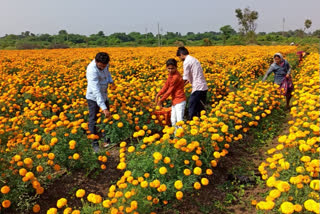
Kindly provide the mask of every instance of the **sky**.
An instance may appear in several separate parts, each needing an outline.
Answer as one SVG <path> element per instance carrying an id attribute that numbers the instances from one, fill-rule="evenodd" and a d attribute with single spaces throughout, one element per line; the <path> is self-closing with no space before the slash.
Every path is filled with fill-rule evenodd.
<path id="1" fill-rule="evenodd" d="M 258 12 L 257 28 L 256 32 L 269 32 L 282 31 L 283 27 L 283 19 L 285 19 L 284 30 L 288 30 L 303 29 L 305 19 L 312 19 L 312 27 L 306 32 L 312 32 L 320 28 L 320 0 L 219 0 L 113 0 L 11 0 L 0 0 L 0 36 L 7 34 L 20 34 L 25 31 L 29 31 L 35 34 L 41 34 L 45 33 L 56 34 L 61 30 L 65 30 L 69 33 L 73 33 L 85 35 L 95 34 L 101 30 L 107 35 L 117 32 L 126 32 L 124 33 L 137 32 L 143 33 L 150 32 L 156 34 L 159 24 L 161 33 L 172 32 L 179 32 L 184 35 L 188 32 L 199 32 L 214 31 L 218 32 L 221 26 L 230 25 L 238 32 L 239 27 L 235 12 L 237 8 L 243 9 L 247 7 Z"/>

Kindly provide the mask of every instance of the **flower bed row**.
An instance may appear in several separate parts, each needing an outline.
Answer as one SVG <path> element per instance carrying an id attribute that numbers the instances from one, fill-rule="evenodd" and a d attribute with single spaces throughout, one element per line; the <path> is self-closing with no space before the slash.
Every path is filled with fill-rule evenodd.
<path id="1" fill-rule="evenodd" d="M 260 201 L 256 206 L 258 210 L 268 210 L 273 213 L 277 212 L 289 214 L 290 213 L 320 213 L 319 200 L 319 190 L 320 182 L 319 178 L 320 166 L 319 156 L 320 150 L 319 146 L 320 140 L 320 118 L 319 65 L 319 54 L 314 53 L 309 55 L 303 63 L 299 72 L 294 79 L 295 90 L 294 94 L 295 100 L 291 109 L 292 120 L 289 121 L 289 133 L 285 135 L 279 136 L 277 145 L 267 151 L 268 158 L 260 164 L 259 171 L 263 174 L 263 178 L 266 182 L 266 186 L 270 188 L 264 201 Z"/>

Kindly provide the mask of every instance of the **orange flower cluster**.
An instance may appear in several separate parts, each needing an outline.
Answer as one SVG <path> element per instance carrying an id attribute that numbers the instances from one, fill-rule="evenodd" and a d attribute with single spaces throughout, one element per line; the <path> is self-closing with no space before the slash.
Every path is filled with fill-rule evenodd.
<path id="1" fill-rule="evenodd" d="M 177 139 L 171 140 L 174 130 L 158 125 L 164 122 L 154 114 L 154 106 L 150 105 L 167 77 L 165 61 L 175 55 L 176 48 L 109 48 L 57 50 L 0 51 L 0 167 L 4 184 L 1 190 L 0 201 L 3 207 L 8 207 L 18 199 L 14 192 L 16 182 L 24 182 L 25 192 L 41 194 L 46 190 L 42 187 L 60 171 L 66 169 L 71 170 L 79 168 L 106 168 L 107 157 L 103 154 L 98 157 L 92 156 L 90 140 L 99 137 L 88 132 L 88 112 L 85 98 L 86 86 L 85 69 L 98 51 L 106 51 L 111 55 L 110 70 L 118 87 L 109 89 L 112 118 L 104 118 L 99 114 L 98 123 L 114 144 L 133 137 L 139 141 L 139 145 L 122 145 L 120 149 L 120 163 L 117 169 L 124 170 L 128 168 L 133 169 L 131 158 L 145 156 L 147 150 L 153 154 L 159 148 L 169 148 L 177 154 L 183 151 L 183 165 L 189 166 L 177 174 L 182 175 L 189 174 L 193 180 L 204 173 L 211 174 L 210 168 L 216 166 L 219 159 L 227 154 L 232 141 L 242 139 L 241 131 L 245 132 L 256 125 L 275 108 L 279 105 L 279 98 L 274 87 L 267 84 L 255 84 L 251 82 L 264 72 L 269 65 L 273 53 L 278 51 L 279 47 L 190 47 L 191 54 L 199 59 L 204 70 L 209 87 L 209 99 L 213 109 L 198 118 L 182 125 L 182 129 L 176 132 Z M 159 183 L 147 180 L 141 185 L 145 173 L 151 174 L 151 168 L 156 167 L 156 172 L 161 176 L 175 173 L 179 159 L 174 154 L 161 152 L 165 159 L 147 163 L 150 168 L 141 175 L 134 174 L 131 182 L 145 189 L 153 188 L 158 193 L 167 192 L 173 188 L 165 182 Z M 182 179 L 183 186 L 177 193 L 171 192 L 173 196 L 182 199 L 184 188 L 188 187 Z M 129 210 L 136 210 L 138 201 L 131 198 Z M 157 204 L 163 200 L 159 195 L 155 197 L 150 194 L 152 203 Z M 281 47 L 284 54 L 295 51 L 295 47 Z M 208 182 L 200 179 L 196 186 L 204 185 Z M 128 185 L 123 178 L 119 184 L 123 187 Z M 210 159 L 203 159 L 203 154 L 210 153 Z M 192 87 L 186 86 L 186 93 L 190 93 Z M 113 197 L 110 201 L 110 206 L 116 203 Z M 240 87 L 248 89 L 231 92 Z M 182 64 L 179 62 L 179 71 L 182 72 Z M 95 202 L 99 202 L 99 197 L 93 197 Z M 41 208 L 37 206 L 33 209 L 37 211 Z M 202 171 L 194 170 L 198 166 Z M 164 104 L 169 106 L 170 100 Z M 55 213 L 55 207 L 50 212 Z M 137 194 L 130 191 L 132 196 Z M 163 136 L 158 134 L 164 132 Z"/>

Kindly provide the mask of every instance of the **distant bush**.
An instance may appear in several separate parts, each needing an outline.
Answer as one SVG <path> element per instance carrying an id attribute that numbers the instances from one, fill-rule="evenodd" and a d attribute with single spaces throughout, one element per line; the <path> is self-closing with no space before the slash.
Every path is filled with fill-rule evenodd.
<path id="1" fill-rule="evenodd" d="M 19 50 L 24 49 L 39 49 L 43 47 L 39 44 L 33 43 L 19 43 L 16 45 L 16 49 L 21 49 Z"/>
<path id="2" fill-rule="evenodd" d="M 52 44 L 48 46 L 48 49 L 65 49 L 70 48 L 70 46 L 66 44 Z"/>

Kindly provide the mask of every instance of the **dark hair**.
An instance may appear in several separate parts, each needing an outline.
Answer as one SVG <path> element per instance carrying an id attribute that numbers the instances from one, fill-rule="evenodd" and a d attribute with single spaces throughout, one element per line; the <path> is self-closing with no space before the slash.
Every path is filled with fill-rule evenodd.
<path id="1" fill-rule="evenodd" d="M 167 60 L 166 64 L 167 68 L 169 65 L 173 65 L 173 66 L 177 67 L 177 61 L 175 59 L 171 58 Z"/>
<path id="2" fill-rule="evenodd" d="M 188 50 L 184 47 L 179 47 L 177 51 L 177 54 L 175 55 L 180 56 L 182 55 L 180 54 L 185 55 L 189 55 L 189 54 Z"/>
<path id="3" fill-rule="evenodd" d="M 108 54 L 104 52 L 101 52 L 97 53 L 97 54 L 95 58 L 96 62 L 99 62 L 104 64 L 108 64 L 110 60 L 110 58 Z"/>

